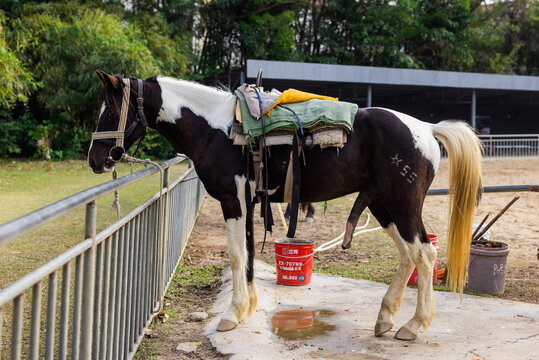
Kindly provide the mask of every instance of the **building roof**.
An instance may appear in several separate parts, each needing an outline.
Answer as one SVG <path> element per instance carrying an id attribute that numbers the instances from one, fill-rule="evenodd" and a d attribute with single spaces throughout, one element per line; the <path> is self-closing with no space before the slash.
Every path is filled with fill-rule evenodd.
<path id="1" fill-rule="evenodd" d="M 374 67 L 309 63 L 257 60 L 247 60 L 246 78 L 256 78 L 259 69 L 263 70 L 263 79 L 282 79 L 302 81 L 375 84 L 386 85 L 443 87 L 452 88 L 502 90 L 525 91 L 539 91 L 539 76 L 504 75 L 460 72 Z"/>

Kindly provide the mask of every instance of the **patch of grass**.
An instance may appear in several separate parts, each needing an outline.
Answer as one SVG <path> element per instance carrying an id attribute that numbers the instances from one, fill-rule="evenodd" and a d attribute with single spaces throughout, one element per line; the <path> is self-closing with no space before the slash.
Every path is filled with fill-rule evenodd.
<path id="1" fill-rule="evenodd" d="M 173 280 L 174 286 L 170 289 L 174 288 L 180 294 L 184 294 L 188 291 L 195 289 L 202 289 L 211 286 L 219 286 L 221 283 L 221 274 L 224 267 L 222 266 L 215 265 L 199 267 L 189 267 L 183 264 L 181 264 L 178 268 Z"/>
<path id="2" fill-rule="evenodd" d="M 112 180 L 110 175 L 94 175 L 84 161 L 72 160 L 52 163 L 50 170 L 45 162 L 29 161 L 18 161 L 0 162 L 0 223 L 6 222 L 91 187 Z M 6 244 L 0 245 L 0 289 L 52 259 L 83 240 L 84 236 L 84 225 L 85 207 L 84 206 L 63 216 Z M 120 190 L 121 217 L 125 215 L 154 194 L 159 191 L 159 175 L 156 174 L 137 183 Z M 98 233 L 116 221 L 116 212 L 111 206 L 115 195 L 110 194 L 97 199 Z M 186 170 L 188 164 L 182 163 L 181 165 L 172 167 L 170 179 L 174 180 Z M 125 176 L 131 172 L 127 164 L 119 164 L 118 169 L 119 176 Z M 144 168 L 140 165 L 136 165 L 134 172 Z"/>
<path id="3" fill-rule="evenodd" d="M 170 317 L 168 321 L 163 323 L 158 323 L 157 330 L 151 337 L 145 337 L 138 349 L 135 355 L 134 359 L 154 359 L 166 352 L 166 346 L 165 341 L 170 340 L 171 337 L 177 336 L 185 324 L 184 320 L 190 312 L 197 311 L 208 311 L 217 293 L 217 289 L 221 284 L 221 276 L 224 266 L 210 265 L 211 266 L 189 267 L 182 263 L 178 267 L 165 297 L 165 312 Z"/>

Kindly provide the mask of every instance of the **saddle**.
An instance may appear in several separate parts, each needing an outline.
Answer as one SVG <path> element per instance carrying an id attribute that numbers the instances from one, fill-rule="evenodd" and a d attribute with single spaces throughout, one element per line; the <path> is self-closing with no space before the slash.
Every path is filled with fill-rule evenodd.
<path id="1" fill-rule="evenodd" d="M 347 140 L 347 134 L 353 130 L 353 121 L 359 106 L 345 102 L 339 102 L 337 98 L 308 93 L 292 89 L 287 90 L 282 93 L 274 89 L 270 92 L 263 92 L 262 88 L 255 92 L 255 86 L 244 84 L 234 92 L 237 97 L 236 114 L 236 119 L 231 129 L 230 136 L 234 144 L 242 146 L 251 145 L 262 135 L 264 127 L 266 141 L 265 146 L 282 145 L 292 145 L 293 139 L 296 133 L 305 138 L 304 146 L 311 147 L 317 145 L 322 148 L 329 147 L 343 147 Z"/>
<path id="2" fill-rule="evenodd" d="M 269 205 L 267 182 L 268 169 L 263 165 L 267 163 L 267 147 L 279 145 L 292 145 L 284 189 L 284 202 L 291 203 L 291 213 L 287 237 L 294 238 L 299 204 L 300 173 L 299 156 L 304 148 L 309 149 L 315 146 L 326 147 L 343 147 L 347 140 L 347 134 L 353 130 L 353 122 L 358 108 L 356 104 L 341 102 L 336 98 L 304 92 L 292 89 L 281 92 L 274 89 L 269 92 L 264 92 L 261 86 L 261 71 L 258 72 L 257 85 L 244 84 L 234 91 L 237 99 L 235 120 L 228 135 L 235 145 L 247 147 L 252 152 L 254 175 L 257 189 L 256 194 L 261 203 L 266 231 L 272 231 L 273 219 Z M 250 205 L 250 195 L 246 194 L 246 200 Z M 248 158 L 248 172 L 250 167 Z"/>

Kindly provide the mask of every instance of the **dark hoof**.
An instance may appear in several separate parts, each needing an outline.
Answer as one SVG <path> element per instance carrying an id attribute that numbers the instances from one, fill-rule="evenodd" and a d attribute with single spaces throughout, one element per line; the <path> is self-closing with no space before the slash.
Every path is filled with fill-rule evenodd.
<path id="1" fill-rule="evenodd" d="M 343 250 L 346 250 L 350 248 L 351 246 L 351 241 L 349 241 L 349 242 L 345 244 L 344 241 L 341 246 Z"/>
<path id="2" fill-rule="evenodd" d="M 400 340 L 407 341 L 411 341 L 416 339 L 417 337 L 417 335 L 413 333 L 405 327 L 404 326 L 400 328 L 395 335 L 395 338 Z"/>
<path id="3" fill-rule="evenodd" d="M 234 322 L 229 320 L 223 319 L 221 319 L 218 325 L 216 330 L 220 332 L 230 331 L 231 330 L 235 329 L 237 327 L 237 323 Z"/>
<path id="4" fill-rule="evenodd" d="M 375 336 L 378 337 L 382 336 L 385 333 L 392 329 L 393 325 L 394 324 L 383 322 L 381 323 L 377 323 L 374 330 L 375 332 Z"/>

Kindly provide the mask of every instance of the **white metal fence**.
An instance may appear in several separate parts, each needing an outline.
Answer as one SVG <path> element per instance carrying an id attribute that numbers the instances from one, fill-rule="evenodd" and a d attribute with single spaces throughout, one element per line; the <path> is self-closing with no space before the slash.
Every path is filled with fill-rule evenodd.
<path id="1" fill-rule="evenodd" d="M 484 157 L 516 157 L 539 156 L 539 134 L 507 134 L 503 135 L 478 135 L 484 146 Z M 440 142 L 440 148 L 442 157 L 447 157 L 447 151 Z"/>
<path id="2" fill-rule="evenodd" d="M 158 172 L 157 167 L 151 167 L 89 189 L 0 226 L 0 245 L 33 228 L 41 226 L 55 218 L 86 204 L 85 240 L 6 288 L 0 291 L 0 359 L 55 359 L 125 359 L 132 358 L 146 331 L 160 305 L 180 259 L 193 226 L 205 191 L 192 168 L 169 185 L 168 167 L 180 163 L 184 158 L 175 158 L 160 164 L 164 173 L 164 186 L 162 198 L 159 192 L 101 233 L 96 234 L 96 199 L 119 188 L 133 183 Z M 31 314 L 24 316 L 24 303 L 26 296 L 31 302 Z M 47 283 L 46 302 L 42 302 L 42 287 Z M 164 215 L 160 217 L 160 200 Z"/>

